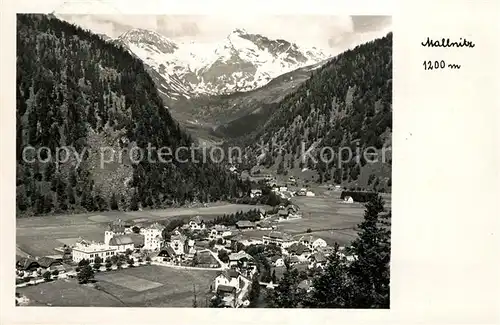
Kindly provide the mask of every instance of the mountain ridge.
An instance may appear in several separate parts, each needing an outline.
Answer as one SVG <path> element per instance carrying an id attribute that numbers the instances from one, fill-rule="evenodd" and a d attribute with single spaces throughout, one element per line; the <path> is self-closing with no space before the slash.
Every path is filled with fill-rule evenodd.
<path id="1" fill-rule="evenodd" d="M 235 29 L 219 42 L 212 43 L 176 42 L 156 32 L 142 29 L 131 29 L 112 41 L 119 43 L 133 53 L 160 76 L 164 80 L 158 80 L 160 90 L 170 99 L 175 101 L 182 97 L 187 99 L 201 95 L 226 95 L 231 93 L 252 90 L 260 87 L 282 74 L 326 59 L 328 55 L 316 48 L 301 48 L 297 45 L 284 40 L 273 40 L 258 34 L 250 34 L 242 29 Z"/>

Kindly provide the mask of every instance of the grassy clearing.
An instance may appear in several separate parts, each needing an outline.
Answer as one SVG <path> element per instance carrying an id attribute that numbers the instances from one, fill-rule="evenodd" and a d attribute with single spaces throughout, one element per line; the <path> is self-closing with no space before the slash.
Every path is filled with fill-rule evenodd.
<path id="1" fill-rule="evenodd" d="M 203 208 L 178 208 L 129 212 L 114 211 L 91 214 L 83 214 L 48 216 L 17 219 L 17 227 L 16 231 L 17 247 L 24 252 L 36 256 L 52 255 L 56 253 L 54 249 L 62 246 L 65 241 L 74 241 L 74 238 L 81 237 L 90 240 L 98 240 L 102 241 L 104 238 L 104 228 L 105 224 L 118 218 L 125 220 L 129 220 L 142 219 L 148 221 L 158 221 L 176 218 L 188 219 L 192 216 L 197 215 L 201 215 L 208 219 L 214 218 L 219 215 L 258 208 L 259 206 L 228 204 L 215 204 L 214 206 Z"/>
<path id="2" fill-rule="evenodd" d="M 217 275 L 217 271 L 197 270 L 185 270 L 151 265 L 101 273 L 97 273 L 95 277 L 97 281 L 94 287 L 90 285 L 80 285 L 74 280 L 59 280 L 28 287 L 18 288 L 19 293 L 28 297 L 31 301 L 30 305 L 41 306 L 47 305 L 58 306 L 89 306 L 112 307 L 120 306 L 127 307 L 144 307 L 148 306 L 161 307 L 192 307 L 193 297 L 193 284 L 196 288 L 198 305 L 204 307 L 207 300 L 210 296 L 209 289 L 213 278 Z"/>
<path id="3" fill-rule="evenodd" d="M 123 301 L 126 305 L 131 306 L 180 307 L 191 307 L 193 298 L 193 284 L 197 293 L 197 298 L 204 302 L 210 287 L 211 282 L 216 275 L 218 271 L 196 270 L 186 270 L 152 265 L 141 267 L 125 269 L 104 274 L 98 274 L 96 278 L 100 287 L 105 291 Z M 161 286 L 138 292 L 125 287 L 131 284 L 118 285 L 120 282 L 113 280 L 109 282 L 109 278 L 114 276 L 120 277 L 127 276 L 134 278 L 139 278 L 147 281 L 161 284 Z"/>
<path id="4" fill-rule="evenodd" d="M 59 280 L 47 283 L 43 283 L 33 286 L 18 288 L 16 291 L 30 299 L 30 305 L 35 306 L 44 306 L 48 305 L 55 306 L 91 307 L 95 306 L 102 307 L 112 307 L 123 306 L 123 304 L 117 299 L 112 296 L 87 285 L 79 285 L 76 280 Z"/>

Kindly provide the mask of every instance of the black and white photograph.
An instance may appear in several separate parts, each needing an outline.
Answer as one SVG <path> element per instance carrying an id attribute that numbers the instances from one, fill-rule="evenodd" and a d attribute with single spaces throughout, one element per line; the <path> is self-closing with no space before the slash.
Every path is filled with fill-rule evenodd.
<path id="1" fill-rule="evenodd" d="M 16 17 L 16 222 L 15 295 L 15 306 L 64 307 L 294 308 L 391 309 L 391 229 L 393 97 L 393 40 L 391 15 L 247 15 L 242 10 L 238 15 L 98 14 L 54 12 L 47 14 L 18 13 Z"/>

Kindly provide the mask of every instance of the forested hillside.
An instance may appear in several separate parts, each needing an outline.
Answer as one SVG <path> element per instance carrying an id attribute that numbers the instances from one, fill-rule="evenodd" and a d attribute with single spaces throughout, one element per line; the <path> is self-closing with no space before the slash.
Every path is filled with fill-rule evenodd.
<path id="1" fill-rule="evenodd" d="M 309 168 L 318 171 L 318 182 L 333 181 L 339 184 L 357 184 L 363 188 L 371 188 L 388 190 L 391 186 L 390 171 L 391 160 L 389 152 L 385 155 L 387 161 L 368 165 L 362 156 L 358 164 L 355 157 L 348 163 L 344 163 L 338 169 L 338 157 L 331 158 L 330 152 L 341 153 L 340 148 L 350 147 L 354 156 L 357 149 L 362 153 L 365 148 L 372 146 L 380 150 L 391 146 L 392 124 L 392 32 L 383 38 L 358 46 L 339 55 L 320 68 L 311 72 L 311 77 L 294 92 L 285 97 L 269 120 L 254 133 L 239 140 L 248 146 L 255 156 L 261 153 L 260 143 L 271 147 L 270 153 L 262 157 L 261 163 L 269 167 L 274 166 L 280 174 L 294 168 Z M 302 142 L 306 149 L 311 150 L 311 155 L 317 159 L 317 164 L 311 158 L 304 164 L 300 158 Z M 324 151 L 324 155 L 331 163 L 324 163 L 318 158 L 322 147 L 329 147 L 334 150 Z M 363 180 L 358 180 L 363 173 Z M 383 158 L 379 154 L 379 162 Z"/>
<path id="2" fill-rule="evenodd" d="M 136 210 L 142 207 L 161 207 L 195 200 L 206 201 L 238 196 L 242 191 L 243 184 L 220 166 L 209 163 L 150 163 L 146 158 L 136 165 L 126 158 L 100 167 L 101 147 L 111 147 L 117 150 L 138 146 L 145 149 L 150 142 L 151 147 L 169 147 L 173 152 L 180 146 L 189 146 L 192 141 L 188 135 L 182 132 L 165 107 L 158 95 L 151 77 L 146 73 L 143 63 L 121 48 L 106 42 L 99 36 L 67 23 L 44 15 L 23 15 L 18 15 L 17 30 L 17 158 L 17 206 L 19 215 L 61 212 L 70 210 L 89 211 L 116 209 L 129 209 Z M 53 157 L 57 148 L 63 146 L 72 147 L 85 158 L 79 165 L 74 155 L 65 163 L 57 164 Z M 47 150 L 42 151 L 38 160 L 30 150 L 34 163 L 23 161 L 23 149 L 27 146 L 49 148 L 53 156 L 48 158 Z M 180 159 L 188 159 L 192 154 L 188 151 L 181 151 Z M 152 159 L 157 161 L 156 151 L 152 151 Z"/>

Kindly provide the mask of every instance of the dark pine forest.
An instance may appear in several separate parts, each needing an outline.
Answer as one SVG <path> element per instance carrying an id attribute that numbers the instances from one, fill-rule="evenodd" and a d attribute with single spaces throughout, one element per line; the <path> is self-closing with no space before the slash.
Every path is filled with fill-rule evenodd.
<path id="1" fill-rule="evenodd" d="M 100 169 L 99 156 L 102 147 L 110 147 L 116 150 L 129 149 L 134 145 L 145 149 L 150 142 L 151 147 L 170 147 L 172 151 L 181 146 L 190 146 L 193 141 L 172 118 L 158 95 L 153 82 L 140 61 L 118 46 L 106 42 L 98 36 L 78 27 L 48 16 L 18 14 L 17 27 L 17 102 L 16 107 L 17 129 L 17 206 L 19 215 L 40 214 L 69 211 L 100 211 L 112 209 L 127 209 L 136 210 L 142 207 L 163 207 L 182 204 L 193 201 L 204 202 L 240 196 L 247 188 L 234 175 L 230 175 L 223 167 L 212 163 L 151 163 L 144 159 L 138 165 L 124 159 L 122 163 L 110 163 Z M 74 155 L 64 163 L 58 163 L 53 159 L 57 147 L 68 147 L 83 155 L 83 161 L 78 165 Z M 40 151 L 40 157 L 45 163 L 36 158 L 34 163 L 23 161 L 23 149 L 27 146 L 49 148 L 52 156 L 47 155 L 47 150 Z M 182 151 L 180 157 L 186 159 L 192 157 L 189 151 Z M 35 158 L 31 151 L 26 153 L 29 159 Z M 153 161 L 157 159 L 156 151 L 152 151 Z"/>

